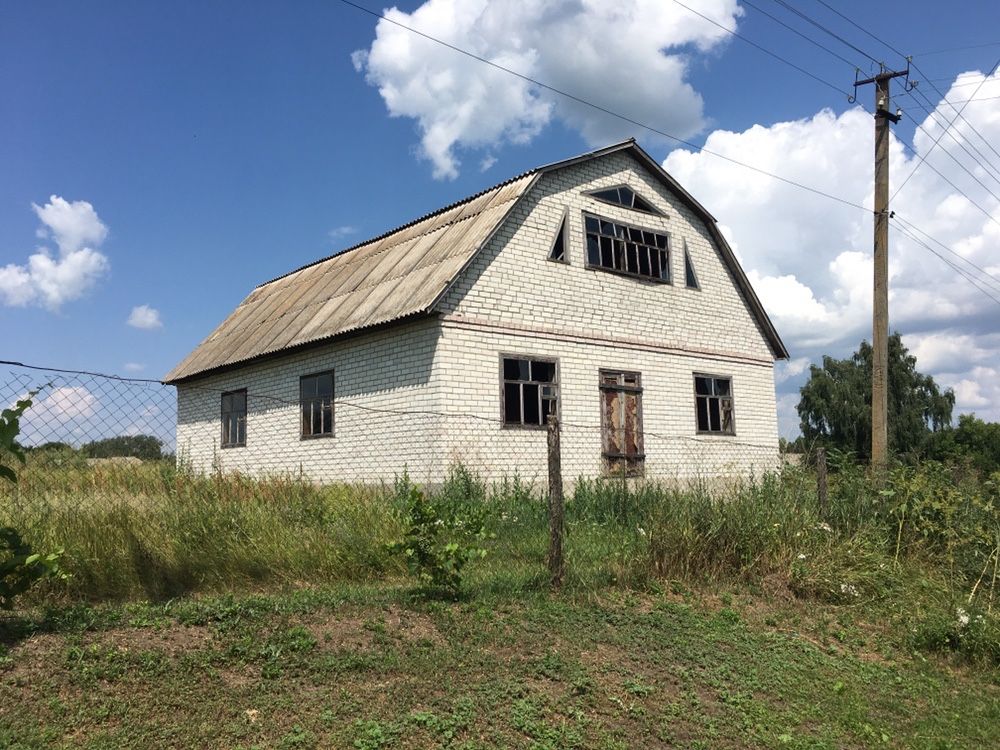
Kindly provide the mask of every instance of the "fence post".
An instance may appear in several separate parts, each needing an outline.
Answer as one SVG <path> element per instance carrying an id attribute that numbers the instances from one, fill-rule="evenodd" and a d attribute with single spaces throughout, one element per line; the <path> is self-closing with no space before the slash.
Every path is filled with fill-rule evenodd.
<path id="1" fill-rule="evenodd" d="M 547 436 L 548 440 L 549 520 L 550 539 L 549 543 L 548 562 L 552 587 L 560 588 L 563 579 L 564 569 L 562 544 L 563 538 L 564 514 L 563 490 L 561 466 L 560 433 L 558 417 L 551 413 L 548 418 Z"/>
<path id="2" fill-rule="evenodd" d="M 825 448 L 821 447 L 817 451 L 817 495 L 820 515 L 824 520 L 827 518 L 828 502 L 828 482 L 826 452 Z"/>

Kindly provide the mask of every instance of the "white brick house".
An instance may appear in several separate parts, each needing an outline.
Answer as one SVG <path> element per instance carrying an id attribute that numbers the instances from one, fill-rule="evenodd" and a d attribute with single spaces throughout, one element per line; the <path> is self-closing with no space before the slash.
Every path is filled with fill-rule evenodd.
<path id="1" fill-rule="evenodd" d="M 759 473 L 777 465 L 778 445 L 773 363 L 788 354 L 712 216 L 632 140 L 532 171 L 367 242 L 257 287 L 216 330 L 164 378 L 178 387 L 178 455 L 199 470 L 224 469 L 256 474 L 292 472 L 325 482 L 389 479 L 405 470 L 418 481 L 438 482 L 456 461 L 493 476 L 544 477 L 546 459 L 544 421 L 556 409 L 563 424 L 563 467 L 566 478 L 624 472 L 662 478 Z"/>

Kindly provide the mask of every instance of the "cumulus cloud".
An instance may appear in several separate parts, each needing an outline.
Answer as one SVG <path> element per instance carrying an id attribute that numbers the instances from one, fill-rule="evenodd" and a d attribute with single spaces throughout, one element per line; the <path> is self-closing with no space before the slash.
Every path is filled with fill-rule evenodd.
<path id="1" fill-rule="evenodd" d="M 145 368 L 145 364 L 141 363 L 132 362 L 128 362 L 124 364 L 124 371 L 131 373 L 138 373 L 142 372 Z"/>
<path id="2" fill-rule="evenodd" d="M 127 325 L 144 330 L 151 330 L 161 328 L 163 324 L 161 320 L 159 311 L 145 304 L 139 306 L 133 307 L 127 321 Z"/>
<path id="3" fill-rule="evenodd" d="M 817 362 L 824 353 L 844 358 L 857 348 L 861 338 L 871 338 L 872 213 L 843 205 L 706 154 L 677 149 L 665 158 L 664 167 L 726 224 L 726 236 L 733 239 L 748 275 L 794 357 Z M 956 391 L 958 412 L 974 409 L 986 418 L 1000 419 L 1000 390 L 991 365 L 1000 361 L 1000 308 L 950 268 L 896 229 L 890 228 L 890 325 L 903 333 L 922 370 Z M 706 139 L 705 148 L 867 207 L 873 206 L 871 143 L 872 116 L 858 107 L 838 115 L 826 110 L 797 121 L 754 126 L 742 132 L 716 130 Z M 948 154 L 973 167 L 965 152 L 947 135 L 930 151 L 944 124 L 956 116 L 950 105 L 943 103 L 920 124 L 930 135 L 917 131 L 913 144 L 919 154 L 931 153 L 892 203 L 897 214 L 943 242 L 963 258 L 1000 277 L 1000 203 L 959 168 Z M 985 97 L 1000 95 L 1000 73 L 985 80 L 975 100 L 962 113 L 991 143 L 1000 142 L 1000 100 Z M 778 371 L 780 420 L 785 435 L 798 431 L 794 408 L 806 368 L 792 376 L 793 362 Z M 894 138 L 890 147 L 891 194 L 919 163 Z M 953 126 L 956 137 L 967 142 L 978 137 L 960 120 Z M 983 73 L 962 73 L 955 84 L 983 82 Z M 965 197 L 927 166 L 932 165 L 970 197 Z M 963 100 L 962 88 L 946 92 L 946 99 Z"/>
<path id="4" fill-rule="evenodd" d="M 37 305 L 56 311 L 65 303 L 81 298 L 110 269 L 108 258 L 96 249 L 107 237 L 108 231 L 91 204 L 85 201 L 68 201 L 53 194 L 45 205 L 31 204 L 41 223 L 36 235 L 41 239 L 53 240 L 59 251 L 54 254 L 50 248 L 42 247 L 29 256 L 26 264 L 8 264 L 0 269 L 0 299 L 5 305 L 18 307 Z"/>
<path id="5" fill-rule="evenodd" d="M 613 4 L 598 0 L 429 0 L 409 14 L 392 7 L 378 23 L 371 46 L 352 55 L 354 66 L 381 95 L 391 116 L 414 118 L 420 133 L 420 154 L 431 162 L 436 178 L 455 178 L 460 166 L 459 149 L 487 149 L 500 143 L 527 143 L 555 118 L 596 146 L 632 134 L 632 126 L 410 32 L 391 21 L 427 33 L 502 66 L 613 110 L 626 112 L 639 121 L 655 122 L 668 131 L 683 137 L 700 131 L 704 125 L 702 97 L 685 80 L 693 54 L 711 51 L 728 39 L 725 31 L 676 4 L 657 0 L 622 0 Z M 703 0 L 698 11 L 731 30 L 742 13 L 735 0 Z"/>

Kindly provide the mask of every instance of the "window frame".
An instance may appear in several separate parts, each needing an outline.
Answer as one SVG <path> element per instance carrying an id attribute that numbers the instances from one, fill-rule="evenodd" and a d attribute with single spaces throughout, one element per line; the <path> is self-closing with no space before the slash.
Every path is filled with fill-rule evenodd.
<path id="1" fill-rule="evenodd" d="M 685 239 L 683 243 L 684 257 L 684 265 L 685 287 L 687 289 L 692 289 L 700 292 L 702 289 L 698 275 L 693 263 L 687 242 Z M 692 277 L 694 278 L 694 285 L 687 284 L 687 271 L 689 266 L 690 268 Z"/>
<path id="2" fill-rule="evenodd" d="M 557 229 L 549 246 L 549 250 L 546 259 L 552 262 L 570 265 L 569 251 L 570 243 L 570 224 L 569 217 L 570 211 L 568 206 L 565 207 Z M 563 258 L 558 258 L 552 256 L 561 235 L 563 239 Z"/>
<path id="3" fill-rule="evenodd" d="M 246 388 L 222 391 L 220 401 L 220 449 L 226 449 L 246 447 L 248 427 L 248 397 Z M 244 407 L 242 411 L 243 441 L 227 441 L 227 417 L 241 412 L 232 410 L 227 412 L 225 408 L 225 398 L 242 394 Z M 237 438 L 239 435 L 239 419 L 237 415 Z"/>
<path id="4" fill-rule="evenodd" d="M 641 371 L 613 368 L 599 368 L 598 379 L 601 431 L 601 457 L 605 475 L 620 476 L 624 473 L 628 477 L 643 476 L 645 472 L 646 456 L 644 436 L 643 401 L 643 384 Z M 637 453 L 631 455 L 626 452 L 612 453 L 605 450 L 605 434 L 607 429 L 605 401 L 604 394 L 610 391 L 621 393 L 634 393 L 637 397 L 637 422 L 635 428 L 637 436 Z M 637 384 L 633 386 L 624 383 L 624 379 L 629 376 L 634 376 Z M 620 381 L 613 385 L 604 382 L 608 376 L 614 376 Z M 623 469 L 619 469 L 614 462 L 621 462 Z"/>
<path id="5" fill-rule="evenodd" d="M 695 409 L 695 431 L 697 435 L 720 437 L 736 437 L 735 399 L 734 379 L 732 375 L 726 375 L 701 372 L 693 372 L 692 387 L 695 399 L 694 403 Z M 730 425 L 730 430 L 700 430 L 698 424 L 698 413 L 699 399 L 718 400 L 725 397 L 713 395 L 702 395 L 697 392 L 697 378 L 710 378 L 714 380 L 727 380 L 729 384 L 729 397 L 731 414 Z M 720 428 L 722 422 L 720 405 Z M 709 413 L 709 427 L 711 427 L 711 419 Z"/>
<path id="6" fill-rule="evenodd" d="M 500 405 L 500 419 L 501 429 L 512 429 L 543 430 L 547 428 L 547 424 L 544 420 L 541 424 L 524 424 L 524 410 L 523 387 L 521 391 L 521 419 L 519 423 L 510 422 L 506 420 L 506 387 L 507 382 L 516 383 L 534 383 L 540 385 L 552 385 L 555 389 L 555 413 L 558 417 L 561 412 L 561 371 L 559 359 L 551 356 L 522 354 L 506 352 L 500 352 L 498 358 L 499 389 Z M 504 374 L 504 363 L 506 359 L 544 362 L 553 364 L 555 369 L 553 382 L 544 384 L 539 381 L 508 380 Z M 541 393 L 539 389 L 539 398 L 541 401 Z"/>
<path id="7" fill-rule="evenodd" d="M 582 214 L 583 218 L 583 229 L 584 267 L 589 270 L 600 271 L 643 281 L 655 284 L 673 286 L 673 258 L 674 252 L 672 234 L 666 230 L 647 227 L 606 217 L 584 210 Z M 620 270 L 602 265 L 595 265 L 590 262 L 590 256 L 587 238 L 588 231 L 586 222 L 588 217 L 597 220 L 619 225 L 642 232 L 665 236 L 667 241 L 665 249 L 655 248 L 661 252 L 666 251 L 666 259 L 667 279 L 624 270 Z M 642 247 L 650 247 L 644 243 Z"/>
<path id="8" fill-rule="evenodd" d="M 598 202 L 610 205 L 648 215 L 665 217 L 668 215 L 657 207 L 636 189 L 625 183 L 617 184 L 585 191 L 584 195 Z M 619 189 L 626 188 L 635 195 L 640 197 L 651 207 L 650 211 L 632 206 L 628 206 L 620 202 L 610 200 L 597 196 L 596 193 Z"/>
<path id="9" fill-rule="evenodd" d="M 298 410 L 300 441 L 334 438 L 336 431 L 335 400 L 336 387 L 335 370 L 330 369 L 299 376 L 299 389 Z M 305 401 L 314 401 L 319 400 L 323 397 L 313 397 L 307 400 L 302 397 L 302 382 L 309 378 L 316 378 L 329 375 L 331 379 L 330 410 L 330 431 L 308 435 L 304 434 L 304 425 L 302 419 L 302 409 Z"/>

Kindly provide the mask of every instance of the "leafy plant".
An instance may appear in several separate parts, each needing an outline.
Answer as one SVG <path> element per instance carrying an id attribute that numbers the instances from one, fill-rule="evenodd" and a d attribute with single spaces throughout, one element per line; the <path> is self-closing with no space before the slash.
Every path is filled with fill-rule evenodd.
<path id="1" fill-rule="evenodd" d="M 63 549 L 47 554 L 35 553 L 14 527 L 0 527 L 0 609 L 12 609 L 14 598 L 26 591 L 38 580 L 48 577 L 66 577 L 59 567 L 59 560 L 63 554 Z M 4 409 L 0 414 L 0 450 L 13 456 L 23 465 L 26 459 L 23 448 L 16 441 L 20 428 L 20 419 L 30 406 L 37 391 L 33 391 L 25 398 L 17 401 L 13 408 Z M 0 465 L 0 478 L 17 483 L 17 475 L 12 467 Z"/>
<path id="2" fill-rule="evenodd" d="M 406 529 L 403 539 L 389 544 L 390 551 L 404 556 L 408 569 L 422 585 L 456 595 L 460 589 L 463 569 L 470 560 L 485 557 L 487 550 L 477 545 L 486 539 L 484 514 L 466 506 L 468 513 L 456 508 L 453 502 L 451 513 L 445 513 L 434 501 L 412 486 L 407 488 L 405 518 Z"/>

